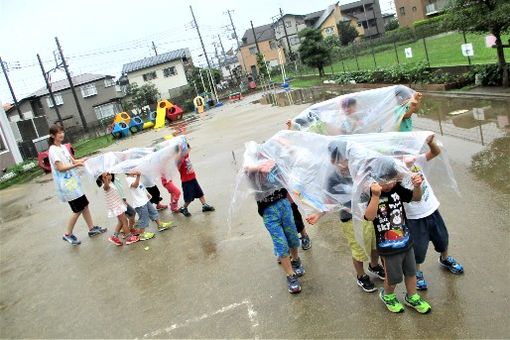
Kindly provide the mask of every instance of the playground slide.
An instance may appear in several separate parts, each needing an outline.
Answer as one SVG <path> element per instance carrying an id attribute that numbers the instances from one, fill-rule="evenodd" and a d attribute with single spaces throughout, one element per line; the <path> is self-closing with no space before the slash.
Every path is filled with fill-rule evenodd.
<path id="1" fill-rule="evenodd" d="M 157 129 L 161 128 L 165 126 L 166 112 L 166 106 L 165 104 L 161 105 L 164 101 L 158 103 L 156 113 L 156 119 L 155 123 L 154 128 Z"/>

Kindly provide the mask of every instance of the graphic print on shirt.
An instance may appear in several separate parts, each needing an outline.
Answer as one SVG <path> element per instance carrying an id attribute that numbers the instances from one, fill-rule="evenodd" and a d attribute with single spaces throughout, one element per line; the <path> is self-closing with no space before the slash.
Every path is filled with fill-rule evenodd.
<path id="1" fill-rule="evenodd" d="M 397 249 L 406 246 L 409 241 L 409 235 L 404 224 L 405 221 L 403 213 L 403 206 L 399 196 L 396 192 L 391 195 L 394 203 L 388 202 L 388 200 L 381 201 L 378 207 L 378 212 L 377 216 L 378 220 L 377 229 L 378 234 L 382 234 L 383 237 L 378 239 L 378 247 L 382 249 Z"/>
<path id="2" fill-rule="evenodd" d="M 422 183 L 421 188 L 422 192 L 422 196 L 421 200 L 424 201 L 428 201 L 430 195 L 430 191 L 428 190 L 428 186 L 427 181 L 424 180 Z M 416 164 L 415 164 L 411 167 L 410 171 L 413 173 L 419 174 L 423 179 L 424 177 L 423 168 Z"/>
<path id="3" fill-rule="evenodd" d="M 187 174 L 190 174 L 194 172 L 192 164 L 189 158 L 186 158 L 185 161 L 185 166 Z"/>

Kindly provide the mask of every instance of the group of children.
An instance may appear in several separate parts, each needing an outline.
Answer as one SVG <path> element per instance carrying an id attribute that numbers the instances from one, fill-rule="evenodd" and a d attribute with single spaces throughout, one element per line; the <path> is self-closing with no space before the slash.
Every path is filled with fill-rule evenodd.
<path id="1" fill-rule="evenodd" d="M 118 246 L 123 246 L 122 237 L 127 245 L 137 242 L 154 238 L 155 234 L 146 230 L 151 220 L 155 222 L 159 233 L 172 227 L 172 222 L 161 222 L 158 211 L 168 207 L 161 203 L 162 199 L 160 192 L 155 180 L 136 171 L 125 174 L 132 200 L 130 205 L 122 189 L 122 184 L 115 175 L 107 172 L 100 174 L 96 179 L 96 184 L 103 189 L 108 217 L 117 217 L 117 223 L 114 232 L 107 240 Z M 50 138 L 49 159 L 58 198 L 71 206 L 72 214 L 62 239 L 73 245 L 78 245 L 82 243 L 73 233 L 74 227 L 79 217 L 83 216 L 89 229 L 88 236 L 92 237 L 106 232 L 107 229 L 94 225 L 89 208 L 89 202 L 83 190 L 80 178 L 76 170 L 77 167 L 82 167 L 87 159 L 75 159 L 66 147 L 62 144 L 65 137 L 64 128 L 59 125 L 52 125 L 49 132 Z M 206 203 L 204 194 L 196 178 L 196 174 L 189 158 L 190 147 L 188 143 L 186 151 L 181 154 L 177 165 L 181 178 L 184 195 L 184 205 L 179 209 L 178 204 L 181 193 L 170 178 L 161 177 L 162 185 L 167 189 L 171 196 L 169 207 L 173 213 L 181 213 L 187 217 L 191 216 L 187 208 L 196 197 L 202 202 L 202 212 L 215 211 L 214 207 Z M 137 214 L 138 221 L 134 222 Z"/>
<path id="2" fill-rule="evenodd" d="M 360 247 L 354 235 L 349 201 L 340 212 L 341 225 L 351 250 L 353 263 L 357 275 L 356 282 L 365 292 L 373 292 L 377 290 L 374 284 L 364 270 L 363 263 L 369 261 L 368 272 L 385 282 L 379 293 L 380 298 L 389 311 L 399 313 L 404 311 L 404 307 L 395 294 L 395 286 L 404 279 L 407 293 L 404 298 L 405 303 L 420 313 L 428 313 L 432 307 L 416 291 L 428 289 L 421 266 L 425 260 L 429 242 L 433 243 L 435 250 L 440 254 L 438 260 L 440 265 L 455 274 L 462 274 L 465 269 L 448 252 L 449 237 L 447 229 L 439 211 L 439 203 L 422 170 L 424 164 L 440 154 L 440 150 L 432 135 L 427 141 L 430 150 L 416 157 L 404 156 L 402 162 L 412 174 L 409 189 L 401 183 L 403 178 L 398 169 L 399 166 L 394 158 L 381 155 L 370 160 L 370 185 L 360 198 L 367 203 L 364 218 L 361 222 L 364 245 Z M 256 195 L 258 210 L 273 241 L 274 248 L 280 258 L 288 283 L 288 292 L 298 293 L 302 290 L 298 278 L 305 272 L 297 251 L 299 244 L 296 227 L 285 188 L 279 188 L 273 192 L 267 189 Z M 349 159 L 344 141 L 338 140 L 329 144 L 328 149 L 334 171 L 324 186 L 324 190 L 333 194 L 340 184 L 352 185 L 352 179 L 349 170 Z M 418 109 L 422 95 L 397 87 L 395 93 L 400 106 L 395 109 L 395 115 L 402 118 L 399 131 L 412 131 L 412 114 Z M 266 182 L 270 182 L 268 175 L 275 172 L 276 166 L 274 160 L 263 157 L 261 152 L 257 151 L 258 158 L 255 164 L 245 164 L 244 170 L 253 183 L 256 177 L 260 184 L 266 177 Z M 306 221 L 313 226 L 326 212 L 316 212 L 306 216 Z M 351 101 L 342 103 L 342 111 L 356 103 Z M 291 129 L 291 122 L 287 121 L 287 126 Z"/>

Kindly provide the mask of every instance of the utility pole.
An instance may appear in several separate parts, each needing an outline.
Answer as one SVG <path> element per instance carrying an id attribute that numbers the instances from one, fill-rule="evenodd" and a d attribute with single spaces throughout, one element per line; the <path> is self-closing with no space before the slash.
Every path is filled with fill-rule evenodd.
<path id="1" fill-rule="evenodd" d="M 7 71 L 4 64 L 0 56 L 0 62 L 2 69 L 10 91 L 16 108 L 19 115 L 20 119 L 24 119 L 24 118 L 18 103 L 13 89 L 8 76 Z"/>
<path id="2" fill-rule="evenodd" d="M 257 38 L 255 32 L 254 28 L 253 23 L 254 22 L 250 21 L 251 26 L 253 35 L 254 37 L 255 42 L 258 54 L 262 53 L 261 52 L 259 47 Z"/>
<path id="3" fill-rule="evenodd" d="M 220 36 L 218 33 L 218 37 L 219 41 L 223 56 L 224 60 L 224 65 L 228 70 L 230 77 L 231 80 L 233 80 L 233 76 L 229 66 L 225 64 L 227 63 L 227 58 L 222 41 Z"/>
<path id="4" fill-rule="evenodd" d="M 244 74 L 248 73 L 247 72 L 246 66 L 243 54 L 242 53 L 240 44 L 236 31 L 231 15 L 231 11 L 229 10 L 227 10 L 228 15 L 230 19 L 231 24 L 236 42 L 238 47 L 239 52 L 241 55 L 241 62 L 242 60 Z"/>
<path id="5" fill-rule="evenodd" d="M 58 108 L 54 95 L 52 91 L 51 86 L 48 80 L 47 73 L 46 73 L 42 62 L 39 54 L 37 54 L 37 56 L 42 73 L 49 93 L 50 97 L 51 100 L 55 109 L 58 119 L 59 122 L 62 127 L 64 127 L 63 121 Z"/>
<path id="6" fill-rule="evenodd" d="M 215 85 L 214 84 L 214 82 L 211 76 L 210 70 L 211 68 L 210 62 L 203 42 L 199 28 L 191 5 L 190 4 L 190 8 L 193 19 L 194 24 L 198 34 L 201 44 L 204 55 L 205 58 L 208 66 L 209 71 L 208 73 L 210 78 L 211 84 Z M 215 96 L 215 92 L 213 87 L 212 91 L 212 95 Z M 216 96 L 215 101 L 218 101 L 218 99 Z"/>
<path id="7" fill-rule="evenodd" d="M 88 128 L 87 123 L 85 118 L 77 95 L 71 77 L 67 64 L 60 45 L 59 41 L 57 37 L 55 37 L 55 39 L 62 61 L 71 89 L 76 105 L 79 114 L 82 122 L 83 127 L 85 131 L 88 131 Z"/>
<path id="8" fill-rule="evenodd" d="M 293 58 L 292 51 L 290 43 L 287 32 L 286 27 L 286 25 L 283 19 L 283 12 L 281 8 L 279 8 L 281 17 L 280 18 L 282 21 L 283 26 L 285 35 L 285 37 L 287 44 L 289 52 L 289 58 L 291 62 Z"/>
<path id="9" fill-rule="evenodd" d="M 152 42 L 152 49 L 154 50 L 156 57 L 158 54 L 157 49 L 155 44 L 153 40 Z"/>

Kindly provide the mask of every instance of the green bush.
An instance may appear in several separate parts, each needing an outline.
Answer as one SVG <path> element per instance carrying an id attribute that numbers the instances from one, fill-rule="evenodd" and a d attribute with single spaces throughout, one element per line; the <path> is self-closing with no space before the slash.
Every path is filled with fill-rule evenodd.
<path id="1" fill-rule="evenodd" d="M 489 64 L 487 65 L 475 65 L 470 71 L 469 75 L 474 79 L 475 75 L 477 74 L 481 77 L 481 81 L 482 85 L 487 86 L 502 86 L 502 73 L 499 68 L 497 64 Z"/>
<path id="2" fill-rule="evenodd" d="M 432 36 L 441 33 L 448 31 L 448 27 L 445 24 L 445 15 L 440 15 L 429 19 L 417 21 L 413 23 L 413 27 L 417 37 L 420 38 Z"/>

